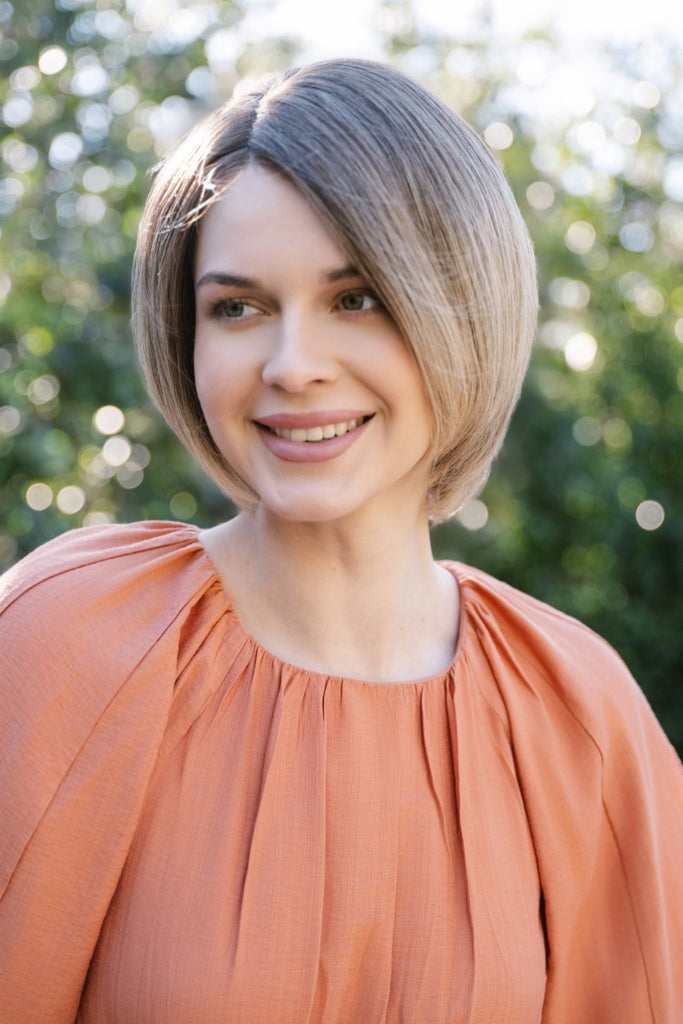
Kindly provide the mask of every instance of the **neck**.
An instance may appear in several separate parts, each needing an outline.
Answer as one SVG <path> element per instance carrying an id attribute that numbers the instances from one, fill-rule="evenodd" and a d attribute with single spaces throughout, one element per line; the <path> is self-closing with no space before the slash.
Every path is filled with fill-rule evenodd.
<path id="1" fill-rule="evenodd" d="M 457 588 L 452 577 L 433 562 L 426 514 L 402 522 L 304 523 L 282 522 L 259 508 L 253 516 L 243 515 L 203 535 L 204 545 L 219 570 L 245 628 L 267 649 L 282 659 L 320 673 L 385 682 L 421 678 L 444 670 L 452 658 L 457 627 Z"/>

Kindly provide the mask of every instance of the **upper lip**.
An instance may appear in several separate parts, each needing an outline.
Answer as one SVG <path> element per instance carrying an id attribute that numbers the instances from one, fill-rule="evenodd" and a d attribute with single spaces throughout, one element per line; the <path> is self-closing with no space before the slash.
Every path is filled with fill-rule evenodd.
<path id="1" fill-rule="evenodd" d="M 254 422 L 270 428 L 287 429 L 309 429 L 320 426 L 343 423 L 354 420 L 364 419 L 372 414 L 366 411 L 343 409 L 321 410 L 304 413 L 277 413 L 269 415 L 256 417 Z"/>

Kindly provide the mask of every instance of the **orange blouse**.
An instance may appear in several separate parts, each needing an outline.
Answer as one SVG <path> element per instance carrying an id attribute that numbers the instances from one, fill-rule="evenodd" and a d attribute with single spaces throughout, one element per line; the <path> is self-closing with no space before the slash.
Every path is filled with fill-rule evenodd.
<path id="1" fill-rule="evenodd" d="M 624 664 L 604 642 L 578 623 L 473 569 L 448 563 L 461 589 L 460 639 L 452 666 L 439 676 L 406 683 L 372 683 L 306 672 L 272 657 L 244 630 L 193 527 L 163 522 L 76 530 L 44 546 L 1 579 L 0 1018 L 4 1024 L 452 1024 L 681 1024 L 683 1011 L 683 770 Z"/>

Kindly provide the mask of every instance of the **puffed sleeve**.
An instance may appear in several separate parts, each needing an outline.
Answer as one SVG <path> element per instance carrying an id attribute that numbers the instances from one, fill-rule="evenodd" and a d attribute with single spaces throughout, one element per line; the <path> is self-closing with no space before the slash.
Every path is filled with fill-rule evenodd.
<path id="1" fill-rule="evenodd" d="M 601 639 L 574 620 L 498 585 L 487 606 L 495 608 L 482 633 L 507 706 L 514 754 L 539 866 L 548 944 L 548 979 L 542 1024 L 679 1024 L 683 1019 L 683 766 L 640 690 L 617 654 Z"/>
<path id="2" fill-rule="evenodd" d="M 0 584 L 0 1016 L 5 1024 L 73 1024 L 89 963 L 143 805 L 146 787 L 165 728 L 177 672 L 178 636 L 187 610 L 198 597 L 195 563 L 187 558 L 187 537 L 151 523 L 74 532 L 45 546 L 5 575 Z"/>

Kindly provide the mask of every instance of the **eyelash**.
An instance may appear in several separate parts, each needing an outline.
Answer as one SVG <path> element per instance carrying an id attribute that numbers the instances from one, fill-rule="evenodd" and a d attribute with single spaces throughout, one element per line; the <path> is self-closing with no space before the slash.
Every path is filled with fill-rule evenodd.
<path id="1" fill-rule="evenodd" d="M 245 309 L 252 309 L 261 312 L 257 307 L 247 301 L 234 298 L 229 299 L 222 299 L 211 306 L 209 313 L 212 319 L 222 319 L 238 321 L 242 319 Z M 241 315 L 235 316 L 228 316 L 227 309 L 230 307 L 241 307 Z"/>
<path id="2" fill-rule="evenodd" d="M 345 292 L 336 298 L 334 306 L 339 308 L 344 312 L 361 314 L 366 312 L 381 311 L 384 307 L 376 294 L 371 289 L 357 289 Z M 257 313 L 262 313 L 261 309 L 250 302 L 237 298 L 230 298 L 217 301 L 210 307 L 209 314 L 212 319 L 223 320 L 230 320 L 238 322 L 245 318 L 244 311 L 249 308 Z M 369 308 L 359 309 L 347 309 L 341 304 L 349 298 L 354 299 L 370 299 L 372 304 Z M 231 307 L 237 307 L 241 310 L 237 316 L 229 316 L 227 310 Z"/>
<path id="3" fill-rule="evenodd" d="M 377 310 L 381 310 L 384 308 L 378 296 L 372 291 L 368 289 L 362 289 L 358 290 L 353 290 L 346 292 L 338 298 L 337 305 L 341 305 L 344 300 L 350 298 L 360 298 L 372 300 L 372 304 L 369 309 L 353 310 L 344 310 L 347 312 L 367 312 Z"/>

